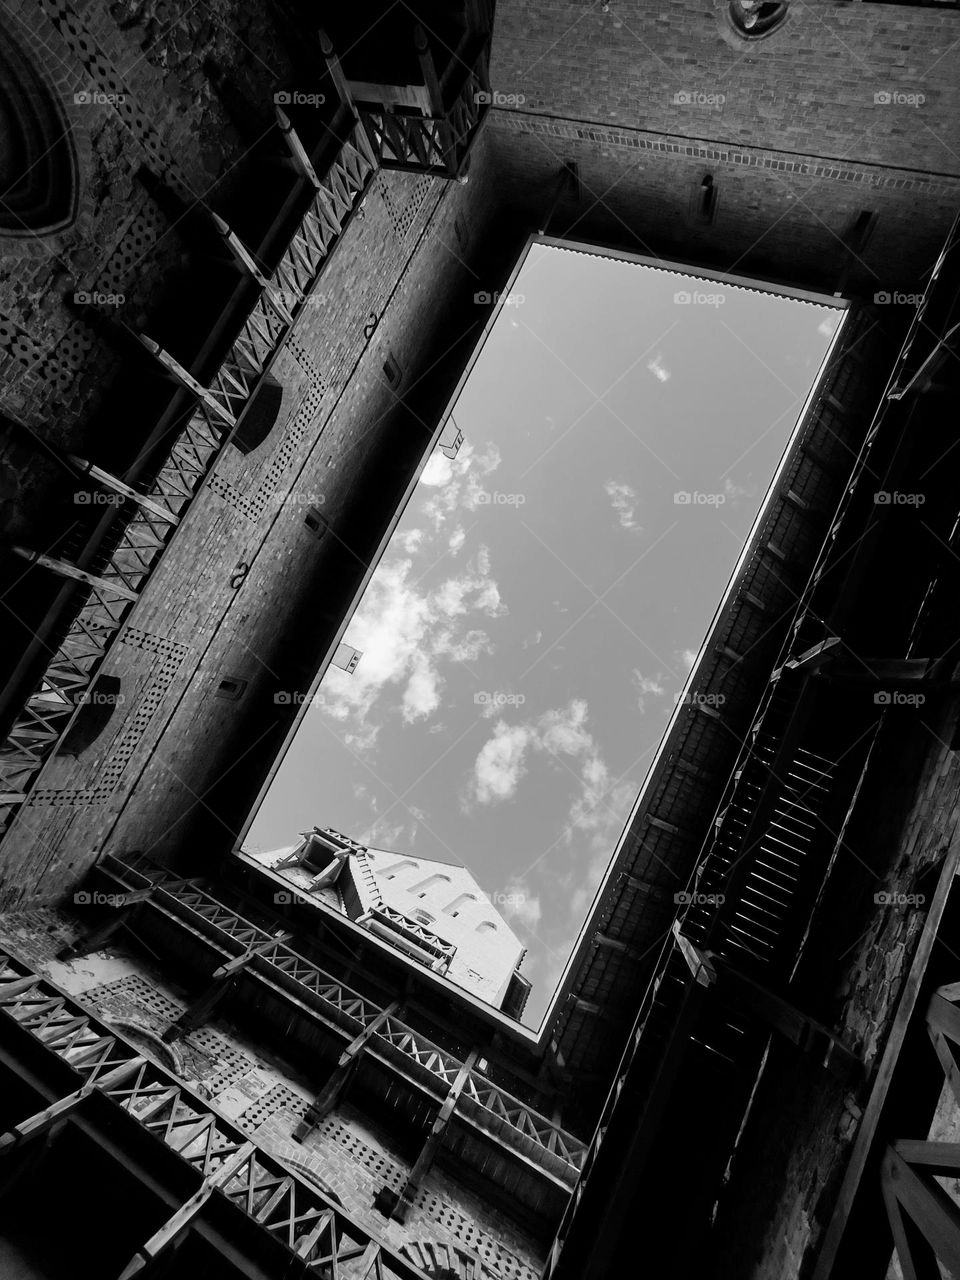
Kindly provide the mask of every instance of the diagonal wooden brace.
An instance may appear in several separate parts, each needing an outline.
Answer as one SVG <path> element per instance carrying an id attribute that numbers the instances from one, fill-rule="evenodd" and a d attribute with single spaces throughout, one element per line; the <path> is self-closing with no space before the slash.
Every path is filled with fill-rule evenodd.
<path id="1" fill-rule="evenodd" d="M 440 1109 L 422 1149 L 402 1189 L 396 1193 L 385 1187 L 380 1190 L 375 1199 L 375 1207 L 386 1216 L 400 1222 L 404 1221 L 423 1183 L 433 1164 L 443 1140 L 445 1130 L 456 1109 L 460 1096 L 479 1055 L 479 1050 L 474 1048 L 466 1058 Z"/>
<path id="2" fill-rule="evenodd" d="M 206 1179 L 200 1189 L 178 1210 L 167 1221 L 134 1256 L 120 1275 L 119 1280 L 133 1280 L 133 1277 L 141 1276 L 164 1256 L 175 1250 L 191 1227 L 195 1219 L 215 1191 L 229 1183 L 258 1149 L 253 1141 L 244 1144 L 226 1160 L 217 1172 Z"/>
<path id="3" fill-rule="evenodd" d="M 367 1045 L 389 1018 L 399 1013 L 401 1006 L 401 1001 L 394 1001 L 380 1012 L 341 1053 L 337 1066 L 308 1109 L 292 1136 L 294 1141 L 302 1143 L 343 1098 L 356 1071 L 357 1064 Z"/>

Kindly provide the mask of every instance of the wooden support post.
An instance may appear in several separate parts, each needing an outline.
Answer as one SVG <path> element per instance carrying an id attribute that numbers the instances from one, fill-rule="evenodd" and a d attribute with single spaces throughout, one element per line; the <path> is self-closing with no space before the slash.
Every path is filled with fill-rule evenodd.
<path id="1" fill-rule="evenodd" d="M 307 179 L 315 189 L 319 190 L 321 186 L 320 180 L 298 135 L 291 121 L 281 106 L 277 104 L 275 110 L 278 125 L 283 135 L 293 160 L 303 177 Z"/>
<path id="2" fill-rule="evenodd" d="M 343 72 L 332 42 L 324 30 L 319 29 L 319 39 L 322 53 L 330 76 L 341 103 L 349 109 L 354 116 L 358 114 L 354 105 L 349 86 Z"/>
<path id="3" fill-rule="evenodd" d="M 375 1206 L 388 1217 L 400 1222 L 404 1221 L 424 1180 L 431 1169 L 443 1139 L 445 1130 L 456 1109 L 460 1096 L 479 1055 L 479 1049 L 472 1049 L 460 1069 L 442 1105 L 429 1134 L 404 1186 L 398 1194 L 387 1188 L 382 1188 L 375 1199 Z"/>
<path id="4" fill-rule="evenodd" d="M 400 1000 L 395 1000 L 380 1012 L 341 1053 L 337 1066 L 308 1109 L 292 1136 L 295 1141 L 302 1143 L 342 1099 L 355 1073 L 358 1061 L 370 1041 L 390 1017 L 399 1014 L 402 1006 Z"/>
<path id="5" fill-rule="evenodd" d="M 102 948 L 105 943 L 123 926 L 129 923 L 133 908 L 151 897 L 155 887 L 152 885 L 146 888 L 108 896 L 106 905 L 113 909 L 113 914 L 98 926 L 85 933 L 73 943 L 61 949 L 56 956 L 59 961 L 67 961 L 82 957 Z"/>
<path id="6" fill-rule="evenodd" d="M 169 1044 L 188 1034 L 202 1024 L 236 981 L 236 974 L 227 977 L 215 979 L 200 998 L 196 1001 L 162 1033 L 163 1042 Z"/>
<path id="7" fill-rule="evenodd" d="M 960 1170 L 960 1147 L 956 1144 L 924 1142 L 898 1142 L 887 1148 L 882 1167 L 882 1190 L 897 1253 L 905 1280 L 938 1280 L 942 1273 L 933 1256 L 942 1262 L 951 1276 L 960 1275 L 960 1209 L 932 1176 L 956 1175 Z M 903 1212 L 910 1218 L 914 1232 L 908 1232 Z"/>
<path id="8" fill-rule="evenodd" d="M 227 425 L 232 427 L 236 425 L 236 419 L 216 398 L 211 392 L 200 383 L 171 355 L 165 351 L 154 341 L 142 333 L 139 337 L 144 347 L 161 365 L 169 373 L 187 390 L 198 398 Z"/>
<path id="9" fill-rule="evenodd" d="M 95 1093 L 121 1084 L 140 1069 L 148 1060 L 138 1055 L 63 1098 L 52 1103 L 0 1136 L 0 1156 L 5 1156 L 42 1137 L 50 1136 L 70 1119 L 78 1109 Z"/>
<path id="10" fill-rule="evenodd" d="M 225 245 L 235 262 L 263 288 L 267 288 L 269 283 L 267 278 L 243 243 L 223 218 L 211 211 L 211 217 L 217 231 L 224 241 Z"/>
<path id="11" fill-rule="evenodd" d="M 138 593 L 118 581 L 106 579 L 90 573 L 72 564 L 36 551 L 14 544 L 11 549 L 14 553 L 31 563 L 47 569 L 63 577 L 72 579 L 131 601 L 138 599 Z"/>
<path id="12" fill-rule="evenodd" d="M 431 114 L 437 117 L 443 116 L 445 111 L 441 87 L 427 37 L 423 27 L 419 23 L 414 26 L 414 41 L 420 67 L 429 98 Z"/>
<path id="13" fill-rule="evenodd" d="M 287 931 L 281 931 L 275 936 L 255 944 L 242 954 L 226 962 L 215 970 L 212 976 L 215 981 L 237 975 L 247 968 L 253 959 L 276 945 L 284 943 L 292 939 L 293 934 Z"/>
<path id="14" fill-rule="evenodd" d="M 176 1249 L 215 1190 L 227 1186 L 257 1150 L 256 1144 L 251 1141 L 238 1148 L 221 1166 L 217 1171 L 205 1180 L 201 1188 L 178 1210 L 166 1222 L 134 1256 L 121 1274 L 118 1280 L 131 1280 L 135 1277 L 142 1277 L 148 1269 L 153 1270 L 156 1263 Z"/>
<path id="15" fill-rule="evenodd" d="M 156 501 L 142 494 L 97 465 L 74 455 L 68 455 L 69 462 L 79 472 L 81 477 L 88 477 L 101 487 L 120 495 L 141 508 L 173 526 L 178 523 L 178 517 Z"/>

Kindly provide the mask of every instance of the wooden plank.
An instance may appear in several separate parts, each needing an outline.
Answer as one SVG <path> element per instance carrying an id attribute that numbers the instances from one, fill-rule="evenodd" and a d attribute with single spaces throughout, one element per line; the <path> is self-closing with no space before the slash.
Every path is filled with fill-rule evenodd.
<path id="1" fill-rule="evenodd" d="M 946 857 L 888 1037 L 867 1106 L 864 1112 L 833 1211 L 820 1247 L 811 1280 L 829 1280 L 875 1136 L 900 1052 L 919 997 L 920 989 L 960 861 L 960 839 L 955 835 Z"/>

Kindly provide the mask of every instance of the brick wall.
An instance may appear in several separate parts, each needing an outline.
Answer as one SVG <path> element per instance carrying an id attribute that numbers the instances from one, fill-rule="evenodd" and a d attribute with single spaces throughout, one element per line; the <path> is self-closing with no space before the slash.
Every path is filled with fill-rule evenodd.
<path id="1" fill-rule="evenodd" d="M 585 6 L 575 0 L 498 0 L 491 65 L 491 85 L 499 94 L 524 96 L 522 103 L 499 106 L 587 124 L 613 125 L 777 150 L 935 173 L 960 174 L 956 131 L 960 98 L 960 15 L 955 11 L 871 3 L 852 6 L 842 1 L 792 6 L 786 24 L 771 37 L 733 49 L 725 42 L 712 0 L 656 6 L 637 0 L 614 0 L 608 5 Z M 922 106 L 874 104 L 874 93 L 895 90 L 925 94 Z M 723 95 L 721 103 L 676 102 L 676 94 Z"/>

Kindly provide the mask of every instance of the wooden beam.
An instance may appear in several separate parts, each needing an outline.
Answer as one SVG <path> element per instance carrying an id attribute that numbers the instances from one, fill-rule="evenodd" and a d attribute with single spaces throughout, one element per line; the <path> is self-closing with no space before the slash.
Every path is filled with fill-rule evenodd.
<path id="1" fill-rule="evenodd" d="M 65 561 L 19 545 L 12 545 L 10 550 L 30 563 L 46 569 L 62 577 L 71 579 L 118 596 L 123 599 L 134 601 L 138 599 L 138 593 L 119 581 L 102 578 Z"/>
<path id="2" fill-rule="evenodd" d="M 909 1024 L 915 1009 L 923 979 L 960 861 L 960 840 L 955 838 L 945 858 L 936 890 L 929 908 L 878 1069 L 874 1077 L 873 1087 L 859 1127 L 830 1220 L 824 1233 L 811 1280 L 830 1280 L 844 1234 L 877 1131 L 888 1092 Z"/>
<path id="3" fill-rule="evenodd" d="M 389 1017 L 399 1014 L 402 1002 L 395 1000 L 378 1014 L 343 1051 L 333 1072 L 308 1109 L 292 1136 L 295 1141 L 302 1143 L 343 1098 L 354 1076 L 358 1062 L 366 1047 Z"/>
<path id="4" fill-rule="evenodd" d="M 236 418 L 216 398 L 211 392 L 198 381 L 172 356 L 146 335 L 140 333 L 139 338 L 141 343 L 166 371 L 188 391 L 199 399 L 224 422 L 231 427 L 236 425 Z"/>
<path id="5" fill-rule="evenodd" d="M 387 1188 L 382 1188 L 375 1201 L 376 1206 L 389 1217 L 400 1222 L 404 1221 L 427 1175 L 432 1167 L 438 1151 L 442 1143 L 445 1130 L 454 1113 L 463 1089 L 479 1055 L 479 1050 L 475 1048 L 468 1054 L 447 1094 L 418 1157 L 403 1187 L 398 1194 Z"/>
<path id="6" fill-rule="evenodd" d="M 215 981 L 237 975 L 244 971 L 253 960 L 276 945 L 290 941 L 294 936 L 292 932 L 282 931 L 276 935 L 253 945 L 240 955 L 226 962 L 214 970 L 212 977 Z"/>
<path id="7" fill-rule="evenodd" d="M 78 1109 L 96 1092 L 114 1087 L 138 1072 L 148 1062 L 143 1056 L 133 1058 L 83 1086 L 78 1090 L 52 1103 L 0 1136 L 0 1156 L 5 1156 L 44 1136 L 49 1135 L 68 1121 Z"/>
<path id="8" fill-rule="evenodd" d="M 107 471 L 93 463 L 74 455 L 68 455 L 69 461 L 82 477 L 88 477 L 98 485 L 121 496 L 165 522 L 174 526 L 178 524 L 178 517 L 161 504 L 136 490 Z"/>
<path id="9" fill-rule="evenodd" d="M 188 1034 L 205 1021 L 235 983 L 238 977 L 234 974 L 227 977 L 214 980 L 199 999 L 194 1002 L 189 1008 L 164 1031 L 161 1037 L 164 1043 L 170 1044 Z"/>
<path id="10" fill-rule="evenodd" d="M 84 934 L 73 943 L 61 949 L 57 954 L 57 960 L 67 961 L 88 955 L 101 948 L 120 928 L 129 923 L 134 907 L 149 899 L 154 891 L 154 885 L 147 888 L 114 895 L 107 895 L 106 905 L 114 910 L 114 914 L 99 925 Z"/>
<path id="11" fill-rule="evenodd" d="M 243 1145 L 227 1158 L 217 1171 L 205 1179 L 200 1189 L 178 1210 L 167 1221 L 134 1256 L 120 1275 L 119 1280 L 132 1280 L 152 1269 L 159 1259 L 175 1250 L 215 1190 L 227 1185 L 257 1151 L 257 1145 L 251 1141 Z"/>
<path id="12" fill-rule="evenodd" d="M 290 152 L 291 157 L 302 175 L 318 191 L 321 187 L 321 183 L 307 152 L 290 119 L 279 104 L 275 104 L 275 112 L 278 125 Z"/>

